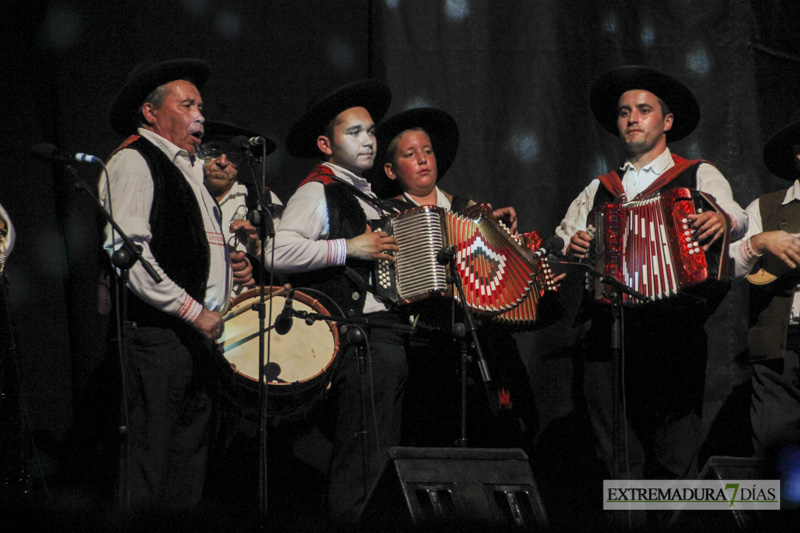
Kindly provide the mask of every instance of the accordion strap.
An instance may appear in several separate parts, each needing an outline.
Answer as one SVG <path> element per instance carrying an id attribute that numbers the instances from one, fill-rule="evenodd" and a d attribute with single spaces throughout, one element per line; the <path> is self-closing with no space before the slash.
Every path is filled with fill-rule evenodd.
<path id="1" fill-rule="evenodd" d="M 334 180 L 344 186 L 354 194 L 377 209 L 380 213 L 400 213 L 398 209 L 376 197 L 371 196 L 365 193 L 347 181 L 332 173 L 319 173 L 318 177 L 326 177 Z"/>
<path id="2" fill-rule="evenodd" d="M 634 200 L 645 198 L 655 192 L 669 183 L 689 168 L 698 163 L 702 162 L 702 160 L 689 160 L 681 157 L 675 154 L 670 154 L 675 165 L 662 174 L 648 187 L 634 198 Z M 617 171 L 612 171 L 598 177 L 603 186 L 616 198 L 624 203 L 628 201 L 623 185 Z"/>

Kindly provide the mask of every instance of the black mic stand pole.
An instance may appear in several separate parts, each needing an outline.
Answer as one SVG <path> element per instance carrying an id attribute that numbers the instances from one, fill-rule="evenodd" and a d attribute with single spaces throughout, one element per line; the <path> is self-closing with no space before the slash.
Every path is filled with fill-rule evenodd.
<path id="1" fill-rule="evenodd" d="M 253 176 L 258 202 L 256 208 L 248 212 L 247 219 L 256 228 L 259 240 L 261 244 L 259 252 L 260 261 L 259 292 L 259 302 L 252 306 L 253 310 L 257 310 L 259 319 L 259 357 L 258 372 L 259 394 L 259 422 L 258 426 L 259 446 L 259 504 L 260 516 L 265 524 L 268 517 L 268 463 L 267 459 L 268 441 L 267 429 L 268 407 L 268 382 L 265 370 L 270 361 L 271 339 L 271 332 L 274 327 L 265 328 L 267 312 L 265 304 L 266 292 L 265 277 L 263 273 L 266 263 L 266 243 L 268 238 L 274 244 L 275 231 L 271 212 L 267 205 L 271 206 L 271 202 L 265 202 L 261 195 L 264 185 L 265 157 L 262 157 L 262 177 L 260 185 L 252 170 L 252 165 L 248 165 Z M 270 307 L 269 316 L 272 317 L 274 291 L 270 291 Z M 255 159 L 248 146 L 245 151 L 248 162 Z M 270 268 L 270 289 L 272 286 L 273 272 Z M 265 331 L 267 335 L 265 344 Z"/>
<path id="2" fill-rule="evenodd" d="M 380 321 L 361 317 L 351 317 L 327 315 L 292 308 L 290 312 L 292 316 L 305 320 L 306 324 L 310 325 L 319 320 L 341 324 L 340 331 L 347 336 L 348 342 L 357 348 L 357 355 L 359 375 L 360 407 L 361 429 L 358 433 L 359 442 L 362 450 L 363 482 L 364 495 L 369 494 L 373 477 L 369 475 L 368 442 L 368 427 L 366 374 L 369 363 L 366 347 L 367 341 L 365 329 L 372 328 L 381 328 L 390 329 L 405 334 L 413 334 L 415 329 L 413 326 Z M 267 329 L 275 329 L 274 324 Z"/>
<path id="3" fill-rule="evenodd" d="M 611 288 L 610 293 L 604 293 L 610 302 L 612 319 L 611 336 L 611 352 L 613 365 L 612 406 L 612 415 L 613 463 L 611 475 L 615 479 L 621 479 L 620 464 L 619 458 L 621 454 L 620 448 L 623 436 L 620 434 L 625 414 L 621 412 L 623 357 L 623 316 L 622 309 L 623 293 L 644 303 L 650 302 L 651 298 L 614 278 L 597 270 L 588 264 L 574 261 L 560 261 L 559 264 L 580 268 L 590 275 Z"/>
<path id="4" fill-rule="evenodd" d="M 130 459 L 127 412 L 127 389 L 125 377 L 129 322 L 127 316 L 128 303 L 127 301 L 128 291 L 129 271 L 138 261 L 156 284 L 163 280 L 149 262 L 143 258 L 141 246 L 135 244 L 116 222 L 113 217 L 105 208 L 95 193 L 79 176 L 76 170 L 71 165 L 64 163 L 65 169 L 74 181 L 74 186 L 85 193 L 92 199 L 107 222 L 120 237 L 122 241 L 122 247 L 114 252 L 111 257 L 112 265 L 118 270 L 117 275 L 120 297 L 116 301 L 118 321 L 117 341 L 122 375 L 121 381 L 123 401 L 122 413 L 125 418 L 119 427 L 119 433 L 122 439 L 122 452 L 125 483 L 120 483 L 119 494 L 120 503 L 123 509 L 130 512 L 130 496 L 128 483 L 129 479 Z"/>
<path id="5" fill-rule="evenodd" d="M 467 333 L 471 339 L 476 360 L 481 376 L 490 411 L 494 414 L 496 410 L 491 393 L 491 386 L 492 382 L 487 363 L 484 357 L 477 334 L 477 330 L 474 319 L 467 306 L 461 278 L 458 274 L 455 259 L 456 249 L 454 245 L 448 248 L 443 248 L 437 255 L 438 262 L 449 266 L 450 274 L 447 281 L 455 286 L 458 294 L 464 322 L 453 326 L 453 336 L 459 340 L 461 351 L 460 371 L 461 385 L 461 406 L 460 437 L 456 440 L 457 447 L 468 447 L 466 424 L 466 384 L 467 378 L 466 373 L 467 365 L 471 360 L 466 339 Z"/>
<path id="6" fill-rule="evenodd" d="M 359 377 L 360 411 L 361 427 L 358 432 L 359 442 L 362 453 L 362 483 L 365 496 L 369 493 L 372 478 L 369 472 L 368 443 L 368 433 L 367 428 L 368 424 L 367 403 L 366 395 L 367 391 L 365 375 L 367 370 L 366 337 L 366 333 L 363 327 L 356 325 L 346 327 L 347 341 L 356 348 Z"/>

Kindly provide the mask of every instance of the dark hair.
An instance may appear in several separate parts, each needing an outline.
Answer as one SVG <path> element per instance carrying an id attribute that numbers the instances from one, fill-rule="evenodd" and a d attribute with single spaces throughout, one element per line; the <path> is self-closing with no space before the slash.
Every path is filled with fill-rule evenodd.
<path id="1" fill-rule="evenodd" d="M 667 116 L 667 115 L 672 113 L 671 110 L 667 104 L 660 98 L 656 96 L 659 103 L 661 107 L 662 113 L 662 118 Z"/>

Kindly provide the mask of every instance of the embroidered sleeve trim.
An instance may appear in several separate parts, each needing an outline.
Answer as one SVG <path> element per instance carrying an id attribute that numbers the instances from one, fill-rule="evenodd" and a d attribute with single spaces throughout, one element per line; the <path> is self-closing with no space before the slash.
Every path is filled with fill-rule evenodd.
<path id="1" fill-rule="evenodd" d="M 751 266 L 755 263 L 762 254 L 756 253 L 753 248 L 751 242 L 751 238 L 746 238 L 748 239 L 743 240 L 741 246 L 739 246 L 739 258 L 744 265 Z"/>
<path id="2" fill-rule="evenodd" d="M 203 308 L 201 304 L 186 294 L 177 314 L 181 319 L 190 324 L 194 322 L 200 314 Z"/>
<path id="3" fill-rule="evenodd" d="M 215 232 L 206 231 L 209 244 L 214 245 L 224 246 L 225 244 L 224 237 L 221 233 Z"/>
<path id="4" fill-rule="evenodd" d="M 333 240 L 328 240 L 328 251 L 326 261 L 327 266 L 340 266 L 346 264 L 346 244 L 345 239 L 335 239 Z"/>

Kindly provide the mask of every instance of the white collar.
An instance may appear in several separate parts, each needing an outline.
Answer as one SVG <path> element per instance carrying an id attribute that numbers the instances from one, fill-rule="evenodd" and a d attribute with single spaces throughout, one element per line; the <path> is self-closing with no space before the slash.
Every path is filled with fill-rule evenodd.
<path id="1" fill-rule="evenodd" d="M 370 183 L 367 179 L 357 175 L 350 171 L 344 168 L 329 162 L 325 162 L 324 165 L 330 168 L 334 174 L 341 178 L 345 179 L 350 182 L 361 190 L 367 191 L 371 191 Z"/>
<path id="2" fill-rule="evenodd" d="M 800 200 L 800 182 L 797 178 L 794 182 L 792 187 L 788 189 L 783 200 L 782 205 L 785 205 L 795 200 Z"/>
<path id="3" fill-rule="evenodd" d="M 639 172 L 653 172 L 659 175 L 674 165 L 669 148 L 665 148 L 665 151 L 648 164 L 643 167 Z M 622 172 L 627 172 L 631 170 L 635 171 L 634 165 L 627 159 L 621 168 Z"/>
<path id="4" fill-rule="evenodd" d="M 436 203 L 437 207 L 441 207 L 450 210 L 452 204 L 442 190 L 435 186 L 436 194 Z M 404 192 L 403 197 L 414 204 L 418 206 L 421 204 L 412 197 Z"/>
<path id="5" fill-rule="evenodd" d="M 170 158 L 173 162 L 179 157 L 184 157 L 193 165 L 195 158 L 189 156 L 187 151 L 177 146 L 168 140 L 152 131 L 139 127 L 137 133 L 151 142 L 155 145 Z"/>
<path id="6" fill-rule="evenodd" d="M 222 198 L 218 203 L 221 205 L 228 201 L 228 200 L 247 195 L 247 189 L 245 185 L 237 181 Z"/>

